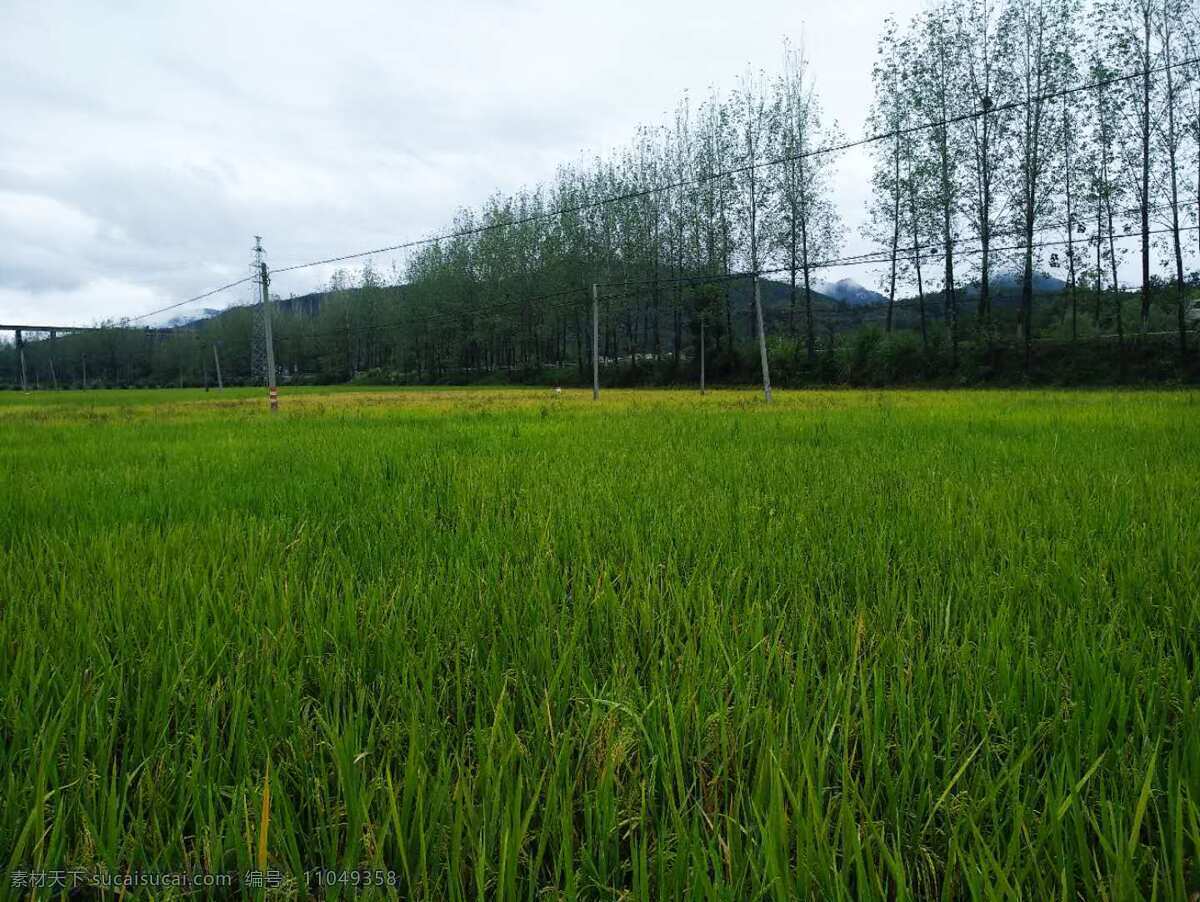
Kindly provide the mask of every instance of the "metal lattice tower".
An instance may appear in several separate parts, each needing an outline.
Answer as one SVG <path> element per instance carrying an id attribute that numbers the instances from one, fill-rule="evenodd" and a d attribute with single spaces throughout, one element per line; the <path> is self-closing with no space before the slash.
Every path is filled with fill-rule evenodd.
<path id="1" fill-rule="evenodd" d="M 251 376 L 254 384 L 266 385 L 267 379 L 266 344 L 264 314 L 260 299 L 259 269 L 257 263 L 250 263 L 252 279 L 247 285 L 246 303 L 251 306 L 253 313 L 253 330 L 251 356 Z"/>

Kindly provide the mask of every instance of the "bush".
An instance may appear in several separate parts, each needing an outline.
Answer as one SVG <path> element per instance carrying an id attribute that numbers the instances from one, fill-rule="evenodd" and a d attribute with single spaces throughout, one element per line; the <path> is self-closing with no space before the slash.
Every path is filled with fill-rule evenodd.
<path id="1" fill-rule="evenodd" d="M 882 334 L 876 327 L 866 327 L 855 334 L 851 339 L 846 365 L 846 379 L 853 385 L 869 384 L 873 374 L 873 362 L 878 347 L 883 338 Z"/>
<path id="2" fill-rule="evenodd" d="M 873 363 L 873 382 L 877 384 L 890 385 L 900 383 L 909 383 L 917 381 L 922 377 L 924 368 L 923 352 L 919 336 L 912 332 L 906 331 L 889 334 L 876 344 Z"/>

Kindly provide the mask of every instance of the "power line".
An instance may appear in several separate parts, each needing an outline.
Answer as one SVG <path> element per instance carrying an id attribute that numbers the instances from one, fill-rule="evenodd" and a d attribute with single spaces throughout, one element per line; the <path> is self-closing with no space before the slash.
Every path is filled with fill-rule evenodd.
<path id="1" fill-rule="evenodd" d="M 444 240 L 460 239 L 503 228 L 521 225 L 648 196 L 695 184 L 701 184 L 766 167 L 837 152 L 934 128 L 938 128 L 1043 102 L 1199 63 L 1200 57 L 1194 57 L 1021 99 L 939 120 L 895 129 L 854 140 L 700 175 L 523 217 L 354 253 L 273 269 L 271 273 L 282 273 L 425 245 Z M 253 274 L 180 301 L 125 319 L 126 323 L 137 322 L 199 301 L 256 279 Z M 887 262 L 891 259 L 864 254 L 854 257 L 829 260 L 810 265 L 809 269 Z M 687 277 L 688 282 L 710 282 L 714 277 Z M 988 248 L 997 252 L 1026 249 L 1024 244 L 1010 248 Z M 792 271 L 790 267 L 759 271 L 766 274 Z M 1069 244 L 1064 241 L 1044 243 L 1035 247 Z M 913 247 L 903 250 L 906 256 L 919 248 Z M 980 241 L 980 236 L 955 241 Z M 1176 205 L 1166 204 L 1157 209 Z"/>
<path id="2" fill-rule="evenodd" d="M 277 337 L 280 342 L 367 333 L 374 330 L 429 323 L 437 320 L 494 314 L 513 308 L 583 293 L 587 288 L 578 287 L 535 295 L 509 299 L 484 306 L 467 309 L 436 311 L 356 328 L 306 332 L 299 335 Z M 597 283 L 603 287 L 627 287 L 654 284 L 666 286 L 697 284 L 719 284 L 753 277 L 753 271 L 738 271 L 723 274 L 680 276 L 663 275 L 636 280 L 619 280 Z M 847 257 L 826 259 L 809 264 L 810 270 L 860 265 L 873 265 L 890 262 L 890 251 L 881 250 Z M 923 262 L 939 260 L 945 255 L 939 243 L 898 249 L 897 256 L 907 262 L 917 260 Z M 127 320 L 129 322 L 148 317 L 256 279 L 253 275 L 185 301 Z M 1101 239 L 1125 240 L 1142 237 L 1140 232 L 1134 232 L 1094 235 L 1072 240 L 1082 245 Z M 988 252 L 997 254 L 1028 249 L 1023 243 L 989 248 Z M 605 296 L 606 303 L 639 296 L 645 292 L 629 291 Z M 1038 241 L 1031 246 L 1036 249 L 1066 246 L 1070 241 L 1063 239 L 1052 241 Z M 759 270 L 758 276 L 775 275 L 792 272 L 792 266 L 782 266 Z M 541 311 L 578 309 L 577 304 L 562 303 L 542 307 Z M 983 253 L 982 247 L 960 251 L 960 256 L 972 256 Z M 982 240 L 976 236 L 953 239 L 954 245 Z M 1150 230 L 1151 235 L 1174 233 L 1173 227 Z M 1180 226 L 1180 232 L 1197 230 L 1200 225 Z M 1037 231 L 1045 231 L 1062 226 L 1054 224 L 1040 227 Z M 929 248 L 928 253 L 912 256 L 913 251 Z M 1166 209 L 1173 205 L 1164 203 L 1151 209 Z M 1135 207 L 1122 212 L 1136 212 Z"/>
<path id="3" fill-rule="evenodd" d="M 553 292 L 535 296 L 512 298 L 481 307 L 465 310 L 446 310 L 430 312 L 358 327 L 351 326 L 341 329 L 329 329 L 318 332 L 303 332 L 297 335 L 276 337 L 276 341 L 296 341 L 305 339 L 365 334 L 379 330 L 426 323 L 440 319 L 451 319 L 466 316 L 481 316 L 499 312 L 512 308 L 568 296 L 588 290 L 581 287 Z M 564 302 L 541 307 L 540 311 L 570 309 L 572 305 Z"/>
<path id="4" fill-rule="evenodd" d="M 276 337 L 276 341 L 293 343 L 313 339 L 362 335 L 387 329 L 430 324 L 442 320 L 459 320 L 469 317 L 483 316 L 547 300 L 559 299 L 584 292 L 582 287 L 537 295 L 508 299 L 484 306 L 465 309 L 432 311 L 378 323 Z M 755 274 L 750 271 L 741 271 L 722 275 L 660 278 L 660 283 L 666 285 L 685 282 L 712 284 L 750 278 Z M 541 307 L 538 312 L 544 313 L 562 310 L 582 310 L 577 301 L 563 301 Z M 606 302 L 618 301 L 640 296 L 645 292 L 628 291 L 623 293 L 604 296 Z M 1101 234 L 1100 239 L 1122 240 L 1141 237 L 1140 233 Z M 988 249 L 997 253 L 1027 249 L 1025 244 L 1020 244 Z M 1067 245 L 1067 240 L 1037 242 L 1033 247 L 1038 248 Z M 759 276 L 791 271 L 790 267 L 759 270 Z M 845 264 L 887 262 L 887 257 L 881 261 L 852 259 L 840 262 Z M 917 303 L 919 299 L 911 298 L 893 302 L 897 307 Z M 1151 234 L 1164 234 L 1174 232 L 1170 227 L 1151 231 Z M 840 261 L 826 261 L 818 265 L 822 268 L 835 265 Z M 619 286 L 632 283 L 609 282 L 598 285 Z M 1181 227 L 1181 231 L 1199 229 L 1200 225 Z M 930 253 L 926 259 L 939 259 L 941 253 Z M 983 249 L 975 249 L 963 255 L 981 253 Z"/>
<path id="5" fill-rule="evenodd" d="M 827 154 L 840 152 L 864 145 L 995 114 L 1150 75 L 1156 75 L 1171 69 L 1200 63 L 1200 56 L 1097 80 L 1089 83 L 1029 97 L 935 121 L 922 123 L 871 135 L 855 140 L 813 149 L 662 184 L 510 220 L 368 250 L 272 269 L 270 273 L 283 273 L 417 247 L 441 241 L 474 236 L 502 228 L 517 226 L 648 196 L 696 184 L 701 184 L 754 170 Z M 127 319 L 128 323 L 137 322 L 202 300 L 224 291 L 255 280 L 256 276 L 248 276 L 188 298 Z M 833 260 L 818 264 L 824 267 L 844 265 L 852 261 Z"/>
<path id="6" fill-rule="evenodd" d="M 272 269 L 271 273 L 283 273 L 417 247 L 442 241 L 475 236 L 499 229 L 523 225 L 572 213 L 578 213 L 609 205 L 721 179 L 759 169 L 833 153 L 930 129 L 939 128 L 1044 102 L 1150 75 L 1156 75 L 1172 69 L 1200 63 L 1200 56 L 1110 77 L 953 116 L 874 134 L 856 140 L 830 145 L 762 161 L 753 162 L 712 173 L 707 173 L 603 198 L 513 219 L 408 241 L 392 245 Z"/>
<path id="7" fill-rule="evenodd" d="M 252 275 L 210 290 L 196 296 L 132 317 L 125 318 L 125 322 L 136 322 L 201 300 L 253 280 L 257 277 Z"/>
<path id="8" fill-rule="evenodd" d="M 1061 247 L 1069 244 L 1068 238 L 1054 241 L 1041 241 L 1031 245 L 1019 244 L 987 248 L 988 253 L 1001 253 L 1026 250 L 1031 247 L 1036 250 L 1051 247 Z M 872 264 L 890 262 L 890 251 L 888 256 L 870 260 L 852 259 L 823 261 L 816 264 L 810 264 L 810 269 L 825 268 L 847 265 Z M 1141 238 L 1141 231 L 1134 232 L 1103 234 L 1098 236 L 1102 240 L 1110 238 L 1117 240 Z M 918 257 L 922 261 L 943 259 L 944 252 L 936 250 L 936 246 L 931 246 L 931 253 Z M 760 275 L 790 272 L 790 266 L 760 271 Z M 1149 230 L 1149 235 L 1167 234 L 1175 232 L 1172 227 Z M 982 255 L 984 248 L 975 248 L 960 252 L 961 256 Z M 1179 232 L 1196 230 L 1200 225 L 1179 226 Z M 1072 239 L 1075 243 L 1084 244 L 1096 240 L 1096 235 L 1087 240 L 1081 239 Z M 913 256 L 906 256 L 905 261 L 913 260 Z M 980 240 L 974 237 L 966 240 Z"/>
<path id="9" fill-rule="evenodd" d="M 622 287 L 634 285 L 668 285 L 695 283 L 715 283 L 752 277 L 754 272 L 748 270 L 721 274 L 677 277 L 661 275 L 637 279 L 616 280 L 597 283 L 604 287 Z M 809 271 L 849 266 L 891 263 L 891 251 L 882 249 L 859 254 L 818 260 L 808 263 Z M 944 242 L 932 241 L 925 244 L 898 248 L 895 253 L 898 262 L 929 261 L 941 259 L 945 256 Z M 1052 241 L 1044 240 L 1028 245 L 1024 243 L 1002 246 L 989 246 L 986 252 L 998 254 L 1025 250 L 1029 247 L 1039 249 L 1077 244 L 1084 245 L 1097 241 L 1097 235 L 1091 234 L 1084 237 Z M 790 266 L 778 266 L 758 270 L 760 276 L 790 273 L 794 268 Z M 951 247 L 982 241 L 980 236 L 963 236 L 950 240 Z M 1065 221 L 1056 221 L 1035 228 L 1035 233 L 1049 232 L 1066 226 Z M 970 248 L 959 251 L 959 255 L 965 257 L 984 254 L 984 248 Z M 1113 233 L 1114 239 L 1141 238 L 1139 232 Z M 993 231 L 992 238 L 1021 233 L 1021 229 Z M 1174 232 L 1173 226 L 1150 231 L 1152 235 Z M 1150 207 L 1156 211 L 1170 208 L 1173 204 L 1168 203 Z M 1138 212 L 1141 208 L 1130 208 L 1115 215 Z M 1198 226 L 1180 226 L 1180 232 L 1194 229 Z M 794 270 L 803 272 L 804 265 L 797 265 Z M 1100 234 L 1100 240 L 1107 238 L 1108 234 Z M 1194 198 L 1180 203 L 1192 203 Z M 914 257 L 914 252 L 925 252 Z"/>
<path id="10" fill-rule="evenodd" d="M 602 287 L 623 287 L 635 285 L 650 285 L 669 286 L 694 283 L 715 284 L 724 281 L 733 281 L 752 276 L 754 272 L 746 270 L 720 274 L 702 274 L 690 276 L 672 276 L 661 274 L 635 279 L 612 280 L 595 283 Z M 891 251 L 881 249 L 860 254 L 812 262 L 806 267 L 810 270 L 855 265 L 887 263 L 891 261 Z M 897 261 L 910 262 L 915 259 L 925 261 L 925 256 L 914 258 L 912 252 L 926 250 L 937 256 L 943 256 L 944 243 L 932 240 L 924 244 L 896 248 Z M 1067 227 L 1067 220 L 1057 220 L 1035 227 L 1034 233 L 1042 233 Z M 1156 212 L 1184 204 L 1194 203 L 1198 198 L 1190 197 L 1177 202 L 1154 205 L 1148 209 Z M 1024 228 L 996 229 L 990 233 L 993 238 L 1023 234 Z M 781 266 L 759 270 L 759 276 L 792 272 L 793 266 Z M 956 247 L 964 243 L 983 241 L 980 236 L 963 236 L 951 239 L 950 245 Z M 1025 245 L 1010 247 L 988 247 L 989 252 L 1002 253 L 1012 250 L 1025 250 Z M 1140 212 L 1140 207 L 1132 207 L 1113 213 L 1118 216 Z M 1073 240 L 1080 244 L 1090 243 L 1096 239 L 1093 235 Z M 982 248 L 962 252 L 966 256 L 984 252 Z M 805 266 L 796 266 L 796 272 L 802 271 Z M 1035 249 L 1049 244 L 1033 244 Z M 1075 221 L 1083 222 L 1082 216 Z"/>

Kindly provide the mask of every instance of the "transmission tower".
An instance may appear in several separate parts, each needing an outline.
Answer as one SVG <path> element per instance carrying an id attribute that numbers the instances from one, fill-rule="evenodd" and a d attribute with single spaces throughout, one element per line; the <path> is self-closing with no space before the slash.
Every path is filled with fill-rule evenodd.
<path id="1" fill-rule="evenodd" d="M 251 263 L 250 268 L 252 279 L 247 284 L 247 301 L 253 312 L 253 330 L 251 356 L 251 375 L 254 384 L 267 385 L 266 345 L 264 311 L 261 301 L 261 290 L 258 284 L 259 274 L 257 264 Z"/>

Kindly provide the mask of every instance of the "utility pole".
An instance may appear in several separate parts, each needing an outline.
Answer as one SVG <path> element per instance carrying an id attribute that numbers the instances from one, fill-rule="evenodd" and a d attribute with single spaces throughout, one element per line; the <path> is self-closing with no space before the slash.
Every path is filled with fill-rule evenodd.
<path id="1" fill-rule="evenodd" d="M 218 390 L 223 390 L 223 384 L 217 345 L 215 342 L 212 347 L 215 365 L 216 377 L 217 386 Z"/>
<path id="2" fill-rule="evenodd" d="M 86 353 L 81 354 L 82 366 L 82 381 L 83 389 L 87 389 Z"/>
<path id="3" fill-rule="evenodd" d="M 24 352 L 24 342 L 22 330 L 16 329 L 15 334 L 18 351 L 20 370 L 21 388 L 24 393 L 29 393 Z"/>
<path id="4" fill-rule="evenodd" d="M 593 378 L 593 400 L 599 400 L 599 361 L 598 356 L 599 344 L 598 333 L 598 284 L 592 283 L 592 317 L 593 321 L 592 350 Z"/>
<path id="5" fill-rule="evenodd" d="M 263 257 L 264 251 L 261 245 L 261 236 L 256 236 L 255 252 L 261 290 L 261 299 L 264 323 L 264 332 L 266 348 L 266 359 L 270 412 L 275 413 L 278 409 L 278 402 L 269 293 L 269 274 Z"/>
<path id="6" fill-rule="evenodd" d="M 57 390 L 58 386 L 54 363 L 54 350 L 56 338 L 56 330 L 50 330 L 50 342 L 49 365 L 53 388 Z"/>
<path id="7" fill-rule="evenodd" d="M 700 392 L 703 397 L 706 393 L 705 348 L 705 313 L 702 311 L 700 319 Z"/>
<path id="8" fill-rule="evenodd" d="M 761 361 L 764 395 L 767 403 L 772 402 L 772 396 L 769 373 L 767 347 L 765 337 L 765 332 L 760 293 L 760 281 L 756 271 L 753 278 L 753 285 L 754 303 L 757 322 Z"/>

